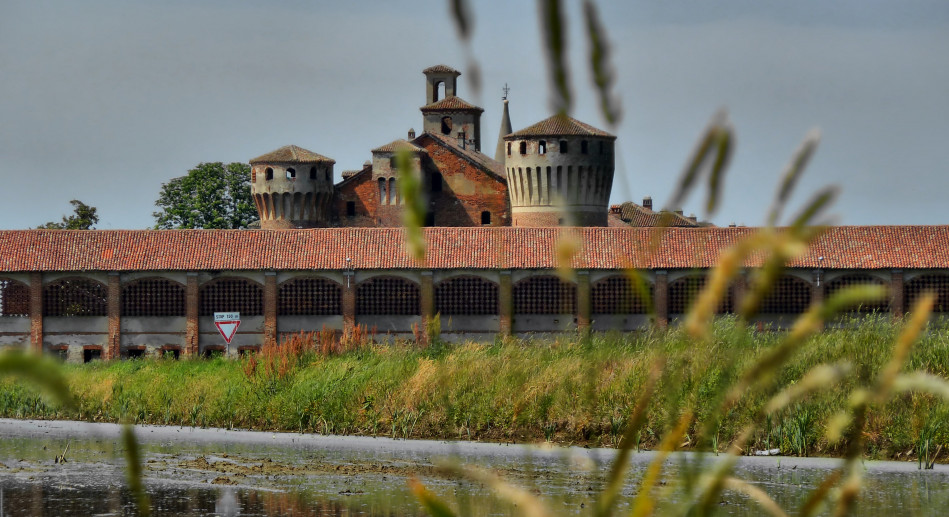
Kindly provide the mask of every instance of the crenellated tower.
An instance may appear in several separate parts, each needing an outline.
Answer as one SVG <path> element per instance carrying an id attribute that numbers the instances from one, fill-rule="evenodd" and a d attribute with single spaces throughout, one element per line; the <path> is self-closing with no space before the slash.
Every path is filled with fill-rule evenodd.
<path id="1" fill-rule="evenodd" d="M 330 221 L 330 208 L 334 191 L 333 176 L 334 160 L 291 144 L 251 160 L 251 192 L 260 217 L 261 229 L 307 228 L 328 226 Z"/>
<path id="2" fill-rule="evenodd" d="M 557 226 L 606 226 L 608 221 L 608 206 L 614 174 L 614 152 L 615 136 L 564 115 L 556 115 L 504 137 L 505 149 L 504 158 L 512 215 L 512 226 L 552 227 Z"/>

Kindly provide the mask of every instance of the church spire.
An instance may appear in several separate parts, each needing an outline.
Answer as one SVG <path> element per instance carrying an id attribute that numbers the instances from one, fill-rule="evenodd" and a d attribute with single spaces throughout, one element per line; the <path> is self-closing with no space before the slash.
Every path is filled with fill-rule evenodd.
<path id="1" fill-rule="evenodd" d="M 503 99 L 503 111 L 497 146 L 495 157 L 495 160 L 502 163 L 505 161 L 506 151 L 504 137 L 505 136 L 513 132 L 512 126 L 509 114 L 508 101 L 507 97 L 509 92 L 509 88 L 506 83 L 503 89 L 504 94 Z"/>

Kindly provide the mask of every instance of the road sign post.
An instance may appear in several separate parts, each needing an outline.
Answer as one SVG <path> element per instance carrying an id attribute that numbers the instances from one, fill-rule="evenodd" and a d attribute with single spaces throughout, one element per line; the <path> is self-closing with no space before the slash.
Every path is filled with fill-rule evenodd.
<path id="1" fill-rule="evenodd" d="M 240 323 L 240 316 L 239 312 L 214 312 L 214 323 L 217 328 L 226 341 L 226 356 L 229 355 L 229 344 L 235 335 Z"/>

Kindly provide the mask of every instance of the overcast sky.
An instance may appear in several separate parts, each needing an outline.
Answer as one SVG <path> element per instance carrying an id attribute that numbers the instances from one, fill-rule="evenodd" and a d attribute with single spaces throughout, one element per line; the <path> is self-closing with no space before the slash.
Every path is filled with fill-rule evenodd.
<path id="1" fill-rule="evenodd" d="M 412 2 L 212 0 L 198 2 L 179 0 L 2 0 L 0 10 L 0 229 L 28 228 L 62 217 L 74 197 L 99 208 L 100 228 L 145 228 L 154 225 L 152 214 L 161 185 L 203 161 L 243 161 L 291 143 L 336 159 L 336 176 L 369 160 L 371 149 L 420 128 L 425 85 L 421 70 L 439 62 L 467 71 L 467 57 L 448 12 L 449 0 L 417 0 Z M 824 184 L 839 184 L 843 192 L 834 209 L 841 224 L 949 224 L 949 2 L 942 0 L 803 0 L 778 2 L 761 0 L 598 1 L 613 51 L 624 115 L 618 127 L 610 128 L 598 113 L 590 84 L 579 0 L 567 0 L 575 117 L 618 134 L 614 203 L 651 195 L 660 206 L 668 199 L 696 138 L 717 108 L 726 107 L 737 130 L 737 148 L 726 181 L 724 205 L 712 222 L 761 224 L 783 167 L 809 128 L 820 127 L 824 138 L 801 184 L 795 204 Z M 482 123 L 483 150 L 493 156 L 500 121 L 502 85 L 509 84 L 512 123 L 515 131 L 549 116 L 549 98 L 535 4 L 529 1 L 471 0 L 475 24 L 470 53 L 481 67 L 483 88 L 479 95 L 462 74 L 458 95 L 485 108 Z M 699 196 L 692 197 L 683 209 L 701 215 Z"/>

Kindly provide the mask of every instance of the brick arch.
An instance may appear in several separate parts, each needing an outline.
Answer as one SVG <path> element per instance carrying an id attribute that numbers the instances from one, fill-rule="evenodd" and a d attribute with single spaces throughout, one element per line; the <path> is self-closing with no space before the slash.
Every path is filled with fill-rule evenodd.
<path id="1" fill-rule="evenodd" d="M 199 313 L 203 316 L 209 316 L 216 312 L 238 312 L 242 315 L 253 316 L 263 314 L 263 287 L 258 283 L 241 277 L 224 277 L 207 282 L 200 287 L 199 294 Z"/>
<path id="2" fill-rule="evenodd" d="M 342 313 L 341 308 L 342 288 L 337 282 L 320 277 L 296 277 L 281 283 L 278 288 L 277 305 L 277 315 L 338 315 Z"/>
<path id="3" fill-rule="evenodd" d="M 0 317 L 5 316 L 30 316 L 30 291 L 29 287 L 21 282 L 11 279 L 0 277 Z"/>
<path id="4" fill-rule="evenodd" d="M 184 285 L 168 279 L 159 277 L 149 277 L 128 282 L 122 286 L 121 299 L 121 316 L 152 316 L 165 317 L 186 316 L 186 297 Z"/>
<path id="5" fill-rule="evenodd" d="M 811 283 L 791 275 L 783 275 L 776 280 L 769 293 L 762 302 L 758 312 L 762 314 L 801 314 L 807 310 L 811 302 Z"/>
<path id="6" fill-rule="evenodd" d="M 420 315 L 420 291 L 418 283 L 396 276 L 376 276 L 358 284 L 356 291 L 356 314 L 365 315 Z"/>
<path id="7" fill-rule="evenodd" d="M 625 275 L 614 275 L 602 279 L 594 283 L 591 287 L 592 313 L 597 314 L 645 314 L 653 296 L 653 285 L 646 282 L 646 286 L 650 300 L 644 300 L 630 279 Z"/>
<path id="8" fill-rule="evenodd" d="M 46 285 L 43 290 L 43 316 L 107 316 L 108 288 L 103 284 L 93 279 L 82 277 L 69 277 L 52 282 Z"/>
<path id="9" fill-rule="evenodd" d="M 933 313 L 944 313 L 949 312 L 949 274 L 943 273 L 931 273 L 918 276 L 905 283 L 906 310 L 911 311 L 919 296 L 925 292 L 936 292 L 937 298 L 933 308 Z"/>
<path id="10" fill-rule="evenodd" d="M 668 314 L 673 315 L 677 315 L 686 314 L 697 296 L 705 287 L 708 279 L 706 274 L 694 274 L 681 277 L 669 283 L 668 288 Z M 733 286 L 729 286 L 716 312 L 720 314 L 730 313 L 734 312 L 734 290 Z"/>
<path id="11" fill-rule="evenodd" d="M 866 273 L 849 273 L 836 277 L 826 283 L 826 297 L 829 298 L 834 295 L 837 291 L 849 286 L 860 285 L 877 285 L 886 287 L 887 283 L 876 277 Z M 890 312 L 890 305 L 888 300 L 883 300 L 874 302 L 864 303 L 852 308 L 851 312 L 861 313 L 882 312 Z"/>
<path id="12" fill-rule="evenodd" d="M 443 280 L 434 286 L 435 312 L 445 315 L 498 315 L 498 284 L 474 275 L 460 275 Z"/>
<path id="13" fill-rule="evenodd" d="M 513 287 L 514 314 L 576 314 L 577 289 L 575 284 L 563 281 L 558 277 L 551 275 L 543 275 L 528 278 L 515 283 Z"/>

